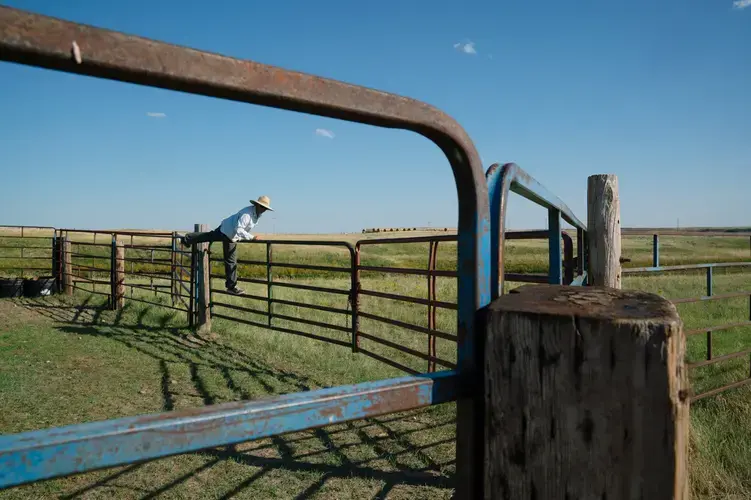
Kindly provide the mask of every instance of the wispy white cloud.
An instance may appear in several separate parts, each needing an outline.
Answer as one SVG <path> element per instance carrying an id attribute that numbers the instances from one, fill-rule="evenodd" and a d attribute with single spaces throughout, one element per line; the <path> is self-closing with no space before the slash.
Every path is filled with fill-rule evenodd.
<path id="1" fill-rule="evenodd" d="M 459 42 L 454 44 L 454 48 L 459 51 L 466 54 L 472 55 L 476 55 L 477 53 L 474 42 L 469 41 L 464 43 Z"/>
<path id="2" fill-rule="evenodd" d="M 330 139 L 334 139 L 335 138 L 335 134 L 330 130 L 321 128 L 319 128 L 314 131 L 316 135 Z"/>
<path id="3" fill-rule="evenodd" d="M 733 7 L 736 9 L 744 9 L 748 7 L 751 7 L 751 0 L 737 0 L 733 2 Z"/>
<path id="4" fill-rule="evenodd" d="M 147 112 L 146 115 L 152 118 L 165 118 L 166 116 L 166 114 L 162 112 Z"/>

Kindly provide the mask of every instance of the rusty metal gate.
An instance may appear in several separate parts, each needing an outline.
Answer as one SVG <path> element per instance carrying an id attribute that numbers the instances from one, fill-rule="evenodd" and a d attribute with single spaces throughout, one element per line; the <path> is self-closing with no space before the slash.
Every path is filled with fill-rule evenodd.
<path id="1" fill-rule="evenodd" d="M 458 193 L 457 286 L 457 357 L 455 369 L 359 384 L 291 394 L 268 399 L 232 403 L 176 412 L 141 416 L 0 436 L 0 487 L 7 487 L 60 476 L 241 442 L 268 436 L 453 401 L 457 401 L 457 459 L 456 494 L 458 498 L 477 498 L 482 488 L 482 406 L 482 345 L 477 336 L 476 313 L 498 295 L 503 286 L 502 257 L 505 209 L 508 193 L 514 191 L 548 209 L 551 269 L 561 270 L 561 217 L 576 227 L 580 241 L 586 228 L 570 213 L 567 207 L 514 165 L 490 167 L 487 183 L 478 154 L 466 132 L 450 117 L 425 103 L 395 95 L 244 60 L 235 59 L 0 6 L 0 58 L 4 61 L 296 111 L 384 127 L 411 130 L 434 142 L 445 154 L 453 171 Z M 560 284 L 560 271 L 556 271 L 549 280 Z M 583 255 L 578 264 L 583 269 Z"/>
<path id="2" fill-rule="evenodd" d="M 191 251 L 180 247 L 176 233 L 171 232 L 122 231 L 70 229 L 56 229 L 55 241 L 59 242 L 56 270 L 56 276 L 68 276 L 68 286 L 74 289 L 105 297 L 109 305 L 114 307 L 114 302 L 118 297 L 149 305 L 157 306 L 185 313 L 189 324 L 193 323 L 195 302 L 193 280 L 195 262 Z M 116 271 L 120 272 L 122 276 L 116 277 Z M 121 253 L 116 252 L 119 245 Z"/>

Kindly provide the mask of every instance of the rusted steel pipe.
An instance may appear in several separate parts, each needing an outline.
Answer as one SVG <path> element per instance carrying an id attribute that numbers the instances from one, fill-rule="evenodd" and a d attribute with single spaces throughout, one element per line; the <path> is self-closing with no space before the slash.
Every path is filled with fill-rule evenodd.
<path id="1" fill-rule="evenodd" d="M 458 268 L 459 272 L 457 329 L 459 341 L 458 352 L 459 373 L 466 386 L 480 387 L 478 362 L 481 346 L 475 339 L 476 312 L 490 302 L 490 225 L 487 188 L 479 155 L 465 131 L 450 117 L 425 103 L 379 91 L 269 66 L 250 61 L 236 59 L 26 12 L 8 7 L 0 7 L 0 59 L 33 66 L 308 113 L 389 128 L 411 130 L 431 140 L 442 150 L 452 167 L 458 195 Z M 481 458 L 476 452 L 484 439 L 477 417 L 482 411 L 482 390 L 459 400 L 457 407 L 458 421 L 457 450 L 457 495 L 462 498 L 482 497 Z"/>

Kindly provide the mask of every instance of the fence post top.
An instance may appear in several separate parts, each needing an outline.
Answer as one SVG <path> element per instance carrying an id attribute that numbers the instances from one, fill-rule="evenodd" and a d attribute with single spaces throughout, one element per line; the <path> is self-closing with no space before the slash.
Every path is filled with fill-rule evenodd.
<path id="1" fill-rule="evenodd" d="M 568 315 L 594 319 L 613 319 L 658 321 L 662 323 L 681 322 L 678 313 L 673 303 L 658 295 L 639 291 L 621 290 L 605 287 L 572 287 L 556 285 L 527 285 L 516 289 L 494 301 L 488 308 L 492 311 L 509 311 L 558 316 Z"/>

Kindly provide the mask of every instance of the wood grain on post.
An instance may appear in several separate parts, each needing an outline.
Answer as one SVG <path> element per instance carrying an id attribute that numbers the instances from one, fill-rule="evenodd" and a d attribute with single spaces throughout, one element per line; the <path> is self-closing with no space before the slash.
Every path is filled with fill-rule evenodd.
<path id="1" fill-rule="evenodd" d="M 687 498 L 687 459 L 689 395 L 682 324 L 674 306 L 657 295 L 598 287 L 531 286 L 522 287 L 494 301 L 483 313 L 487 341 L 485 349 L 485 499 L 629 499 L 658 500 Z"/>
<path id="2" fill-rule="evenodd" d="M 210 276 L 209 243 L 199 243 L 196 245 L 197 251 L 197 265 L 196 269 L 197 275 L 196 283 L 198 288 L 197 293 L 197 332 L 201 334 L 211 334 L 210 292 Z M 201 232 L 205 232 L 209 230 L 208 224 L 200 224 L 195 228 Z"/>
<path id="3" fill-rule="evenodd" d="M 63 262 L 62 266 L 63 268 L 63 287 L 66 295 L 72 295 L 73 293 L 72 259 L 72 250 L 71 243 L 66 236 L 63 241 L 63 256 L 62 254 Z"/>
<path id="4" fill-rule="evenodd" d="M 588 178 L 588 219 L 587 228 L 589 257 L 588 282 L 595 286 L 604 286 L 621 289 L 621 235 L 620 206 L 617 175 L 593 175 Z"/>
<path id="5" fill-rule="evenodd" d="M 114 290 L 114 296 L 113 300 L 115 309 L 119 310 L 124 307 L 125 295 L 125 251 L 124 242 L 116 239 L 115 242 L 115 247 Z"/>

